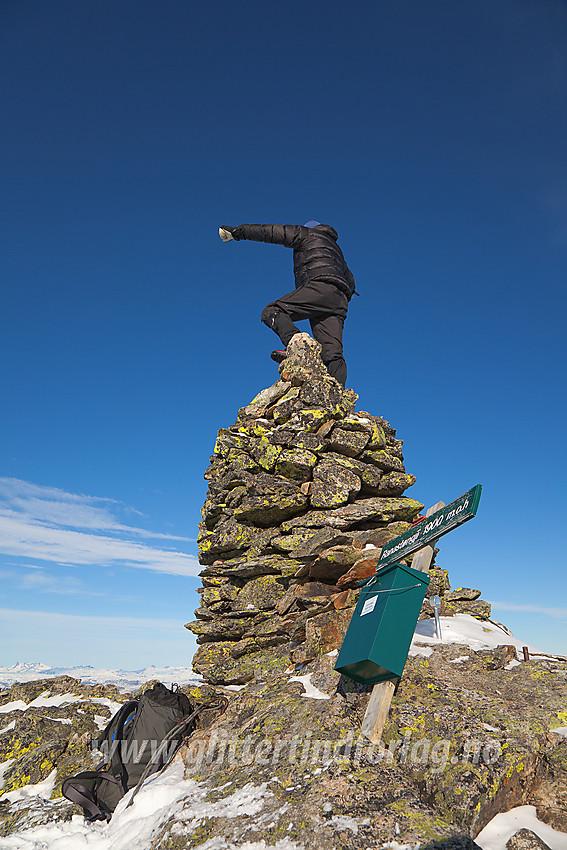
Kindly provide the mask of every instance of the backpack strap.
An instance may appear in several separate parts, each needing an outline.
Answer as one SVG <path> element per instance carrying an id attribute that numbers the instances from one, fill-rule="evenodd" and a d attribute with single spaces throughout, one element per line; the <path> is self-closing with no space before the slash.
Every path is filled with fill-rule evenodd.
<path id="1" fill-rule="evenodd" d="M 127 789 L 127 778 L 121 750 L 120 742 L 126 739 L 132 727 L 131 722 L 139 707 L 139 699 L 133 699 L 124 704 L 105 729 L 96 740 L 96 747 L 105 753 L 105 760 L 96 768 L 98 769 L 103 765 L 108 765 L 109 769 L 114 777 L 120 777 L 120 783 L 125 792 Z M 105 743 L 107 748 L 106 753 L 104 751 Z"/>
<path id="2" fill-rule="evenodd" d="M 128 717 L 136 711 L 139 700 L 133 699 L 125 703 L 114 716 L 104 729 L 93 742 L 97 749 L 101 749 L 106 740 L 110 745 L 116 738 L 121 739 L 124 724 Z"/>
<path id="3" fill-rule="evenodd" d="M 134 790 L 126 807 L 129 808 L 132 804 L 143 783 L 152 770 L 170 741 L 181 735 L 178 746 L 183 742 L 183 734 L 198 715 L 204 710 L 217 710 L 221 715 L 227 709 L 229 700 L 225 697 L 218 697 L 210 700 L 196 707 L 192 713 L 184 718 L 179 719 L 177 723 L 163 739 L 161 744 L 151 761 L 147 765 Z M 172 761 L 175 751 L 169 757 L 161 769 L 162 770 Z"/>
<path id="4" fill-rule="evenodd" d="M 63 796 L 83 809 L 84 816 L 90 821 L 103 820 L 110 821 L 111 813 L 100 808 L 95 798 L 93 791 L 99 781 L 103 779 L 120 786 L 120 782 L 111 773 L 99 771 L 86 771 L 64 780 L 60 789 Z M 87 787 L 86 782 L 92 787 Z"/>

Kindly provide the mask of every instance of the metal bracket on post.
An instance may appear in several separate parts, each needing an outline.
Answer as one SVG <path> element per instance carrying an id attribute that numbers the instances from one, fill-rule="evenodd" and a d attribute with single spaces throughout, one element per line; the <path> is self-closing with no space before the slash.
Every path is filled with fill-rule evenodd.
<path id="1" fill-rule="evenodd" d="M 378 744 L 381 739 L 384 727 L 386 723 L 391 703 L 396 687 L 397 681 L 385 681 L 377 684 L 373 687 L 361 728 L 361 733 L 374 744 Z M 434 556 L 434 548 L 429 545 L 417 551 L 413 557 L 411 566 L 419 571 L 427 572 Z M 426 511 L 426 518 L 446 505 L 441 500 Z"/>

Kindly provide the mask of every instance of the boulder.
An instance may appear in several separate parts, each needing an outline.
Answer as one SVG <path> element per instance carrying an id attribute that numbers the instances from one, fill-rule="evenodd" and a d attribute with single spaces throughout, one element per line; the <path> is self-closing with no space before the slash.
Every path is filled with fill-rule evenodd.
<path id="1" fill-rule="evenodd" d="M 344 429 L 340 426 L 336 426 L 331 433 L 329 439 L 329 450 L 338 452 L 348 456 L 355 457 L 359 455 L 366 446 L 369 441 L 370 435 L 364 431 L 348 430 Z"/>
<path id="2" fill-rule="evenodd" d="M 272 405 L 290 389 L 291 383 L 280 379 L 270 387 L 261 391 L 251 402 L 239 411 L 240 418 L 256 417 L 260 416 L 264 413 L 266 409 Z"/>
<path id="3" fill-rule="evenodd" d="M 478 599 L 481 595 L 481 591 L 476 589 L 459 587 L 454 590 L 444 594 L 445 600 L 450 602 L 463 601 L 473 601 Z"/>
<path id="4" fill-rule="evenodd" d="M 324 457 L 315 467 L 313 471 L 313 486 L 309 500 L 312 507 L 329 509 L 345 505 L 361 489 L 361 480 L 357 475 L 331 459 Z"/>
<path id="5" fill-rule="evenodd" d="M 522 828 L 513 835 L 506 843 L 507 850 L 550 850 L 549 846 L 535 833 L 528 829 Z"/>
<path id="6" fill-rule="evenodd" d="M 281 450 L 277 459 L 275 470 L 276 474 L 285 478 L 290 479 L 296 482 L 302 483 L 311 479 L 313 469 L 318 459 L 316 454 L 306 449 L 294 448 Z"/>

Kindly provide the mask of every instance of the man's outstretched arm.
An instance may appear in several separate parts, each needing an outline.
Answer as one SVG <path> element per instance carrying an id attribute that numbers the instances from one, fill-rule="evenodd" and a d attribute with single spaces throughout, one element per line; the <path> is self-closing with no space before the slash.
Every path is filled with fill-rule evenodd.
<path id="1" fill-rule="evenodd" d="M 299 225 L 261 224 L 243 224 L 235 227 L 223 225 L 219 230 L 219 234 L 224 241 L 229 241 L 230 238 L 237 240 L 245 239 L 250 240 L 283 245 L 287 247 L 293 248 L 297 247 L 302 238 L 309 233 L 309 228 Z M 229 236 L 223 236 L 223 232 Z"/>

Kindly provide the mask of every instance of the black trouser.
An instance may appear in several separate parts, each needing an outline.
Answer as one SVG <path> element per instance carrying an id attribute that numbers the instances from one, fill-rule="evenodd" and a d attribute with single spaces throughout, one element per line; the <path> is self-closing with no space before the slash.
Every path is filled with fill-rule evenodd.
<path id="1" fill-rule="evenodd" d="M 322 359 L 330 374 L 344 387 L 346 382 L 347 368 L 343 353 L 342 337 L 344 321 L 347 315 L 348 303 L 346 295 L 333 284 L 320 281 L 311 282 L 283 296 L 265 307 L 261 315 L 262 322 L 276 332 L 285 347 L 296 333 L 300 332 L 293 322 L 305 319 L 309 320 L 314 338 L 319 342 L 322 348 Z"/>

